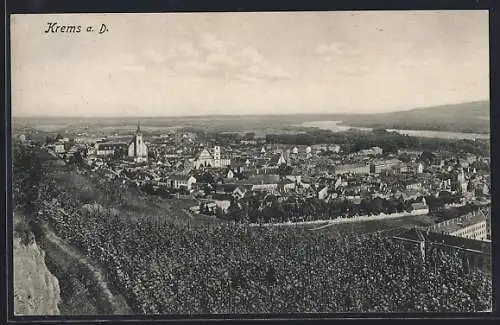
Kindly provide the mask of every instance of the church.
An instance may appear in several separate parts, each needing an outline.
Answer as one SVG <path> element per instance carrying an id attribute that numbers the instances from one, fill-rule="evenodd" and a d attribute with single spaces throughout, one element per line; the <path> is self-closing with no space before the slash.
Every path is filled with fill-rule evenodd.
<path id="1" fill-rule="evenodd" d="M 148 157 L 148 150 L 146 145 L 144 141 L 142 133 L 140 129 L 140 123 L 138 122 L 136 133 L 130 142 L 128 148 L 128 156 L 134 159 L 135 162 L 146 162 Z"/>
<path id="2" fill-rule="evenodd" d="M 221 158 L 221 148 L 218 146 L 214 146 L 211 152 L 207 149 L 203 149 L 196 159 L 193 162 L 193 167 L 197 169 L 204 167 L 219 168 L 224 168 L 231 165 L 231 160 L 226 158 Z"/>

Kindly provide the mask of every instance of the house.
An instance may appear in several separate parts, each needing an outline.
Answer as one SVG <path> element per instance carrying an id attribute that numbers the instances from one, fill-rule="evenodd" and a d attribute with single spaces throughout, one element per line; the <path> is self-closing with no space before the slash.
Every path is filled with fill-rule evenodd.
<path id="1" fill-rule="evenodd" d="M 486 184 L 483 185 L 482 194 L 485 195 L 489 195 L 490 191 L 490 189 L 488 185 Z"/>
<path id="2" fill-rule="evenodd" d="M 213 194 L 211 198 L 215 202 L 216 206 L 221 208 L 223 212 L 226 212 L 230 205 L 233 198 L 230 194 Z"/>
<path id="3" fill-rule="evenodd" d="M 306 182 L 302 182 L 299 184 L 301 188 L 307 189 L 311 188 L 311 184 Z"/>
<path id="4" fill-rule="evenodd" d="M 319 200 L 323 200 L 327 198 L 328 196 L 328 187 L 327 186 L 323 187 L 318 193 L 318 196 Z"/>
<path id="5" fill-rule="evenodd" d="M 278 188 L 278 184 L 276 183 L 267 183 L 265 184 L 256 184 L 252 186 L 251 190 L 254 191 L 262 191 L 273 192 L 277 190 Z"/>
<path id="6" fill-rule="evenodd" d="M 243 182 L 254 185 L 255 184 L 273 183 L 277 183 L 280 179 L 279 175 L 275 174 L 259 174 L 257 175 L 252 175 L 248 177 L 248 180 L 244 181 Z"/>
<path id="7" fill-rule="evenodd" d="M 66 151 L 65 146 L 64 144 L 56 144 L 54 147 L 54 152 L 58 154 L 63 153 L 67 152 Z"/>
<path id="8" fill-rule="evenodd" d="M 279 189 L 285 192 L 287 192 L 295 189 L 296 187 L 296 183 L 294 182 L 287 181 L 283 181 L 278 184 Z"/>
<path id="9" fill-rule="evenodd" d="M 341 149 L 340 145 L 332 145 L 334 146 L 330 147 L 330 151 L 331 150 L 336 153 L 339 153 Z"/>
<path id="10" fill-rule="evenodd" d="M 342 181 L 342 177 L 338 176 L 336 182 L 335 180 L 334 189 L 337 190 L 341 185 L 342 187 L 343 182 Z"/>
<path id="11" fill-rule="evenodd" d="M 419 156 L 421 155 L 423 151 L 422 150 L 412 149 L 398 149 L 398 155 L 401 155 L 406 154 L 412 156 Z"/>
<path id="12" fill-rule="evenodd" d="M 377 174 L 390 169 L 397 167 L 401 164 L 401 161 L 397 159 L 388 159 L 390 160 L 385 160 L 376 162 L 371 164 L 370 167 L 370 173 L 374 173 Z"/>
<path id="13" fill-rule="evenodd" d="M 420 182 L 414 182 L 412 183 L 408 183 L 405 187 L 406 189 L 411 190 L 418 190 L 422 188 L 422 183 Z"/>
<path id="14" fill-rule="evenodd" d="M 217 206 L 218 205 L 214 202 L 204 201 L 201 205 L 205 208 L 207 209 L 208 213 L 215 213 Z M 202 213 L 201 208 L 200 210 L 200 205 L 196 205 L 189 208 L 189 210 L 193 213 L 199 214 Z"/>
<path id="15" fill-rule="evenodd" d="M 119 152 L 126 152 L 127 147 L 127 143 L 113 142 L 102 142 L 100 143 L 96 143 L 94 147 L 94 152 L 96 156 L 103 157 L 110 156 L 114 155 Z"/>
<path id="16" fill-rule="evenodd" d="M 191 190 L 194 183 L 196 183 L 196 178 L 192 176 L 186 175 L 173 175 L 169 177 L 167 182 L 168 186 L 172 188 L 179 189 L 183 187 L 188 188 L 186 189 Z"/>
<path id="17" fill-rule="evenodd" d="M 232 193 L 237 187 L 237 185 L 235 184 L 216 184 L 215 187 L 215 192 L 219 194 L 225 194 Z"/>
<path id="18" fill-rule="evenodd" d="M 411 213 L 415 215 L 422 215 L 427 214 L 429 213 L 429 209 L 426 203 L 424 202 L 417 202 L 411 204 L 412 209 Z"/>
<path id="19" fill-rule="evenodd" d="M 344 165 L 339 165 L 335 166 L 335 174 L 339 175 L 346 174 L 369 174 L 370 172 L 370 165 L 362 164 L 342 164 Z"/>
<path id="20" fill-rule="evenodd" d="M 380 155 L 383 153 L 383 149 L 379 147 L 370 147 L 372 148 L 360 150 L 358 153 L 361 155 Z"/>
<path id="21" fill-rule="evenodd" d="M 285 177 L 286 179 L 291 181 L 294 182 L 300 183 L 301 181 L 301 176 L 299 175 L 289 175 Z"/>
<path id="22" fill-rule="evenodd" d="M 232 196 L 239 200 L 240 199 L 241 199 L 245 196 L 248 191 L 244 186 L 239 186 L 233 191 Z"/>
<path id="23" fill-rule="evenodd" d="M 339 153 L 341 148 L 340 145 L 333 144 L 335 145 L 329 144 L 316 144 L 318 145 L 313 145 L 312 148 L 316 151 L 314 152 L 319 153 L 323 151 L 331 151 L 335 153 Z M 309 152 L 310 154 L 310 151 Z"/>

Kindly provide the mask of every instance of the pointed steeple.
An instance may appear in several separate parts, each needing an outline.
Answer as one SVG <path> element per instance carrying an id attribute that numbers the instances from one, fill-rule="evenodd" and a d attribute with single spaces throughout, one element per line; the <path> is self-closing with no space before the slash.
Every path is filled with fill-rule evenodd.
<path id="1" fill-rule="evenodd" d="M 138 121 L 136 133 L 140 133 L 140 121 Z"/>

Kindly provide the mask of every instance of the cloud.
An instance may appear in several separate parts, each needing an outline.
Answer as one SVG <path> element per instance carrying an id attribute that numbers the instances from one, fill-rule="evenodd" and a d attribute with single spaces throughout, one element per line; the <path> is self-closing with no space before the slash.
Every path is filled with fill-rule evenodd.
<path id="1" fill-rule="evenodd" d="M 214 53 L 210 53 L 206 58 L 206 63 L 215 67 L 224 68 L 229 69 L 236 68 L 242 65 L 242 63 L 237 61 L 236 59 L 231 56 L 225 53 L 215 52 Z"/>
<path id="2" fill-rule="evenodd" d="M 143 51 L 143 55 L 149 60 L 157 64 L 161 64 L 161 63 L 165 62 L 166 58 L 165 55 L 153 49 L 146 49 Z"/>
<path id="3" fill-rule="evenodd" d="M 121 69 L 122 71 L 137 72 L 144 72 L 146 70 L 145 66 L 141 65 L 133 64 L 135 65 L 127 65 L 122 67 Z"/>
<path id="4" fill-rule="evenodd" d="M 364 75 L 368 74 L 374 71 L 375 70 L 371 67 L 366 65 L 358 65 L 351 67 L 347 67 L 343 66 L 336 69 L 335 68 L 335 72 L 341 74 L 349 76 L 353 76 Z"/>
<path id="5" fill-rule="evenodd" d="M 292 77 L 292 74 L 288 73 L 277 67 L 273 66 L 268 63 L 264 63 L 262 64 L 254 64 L 249 67 L 244 71 L 247 76 L 251 77 L 264 79 L 272 81 L 276 81 L 280 80 L 289 79 Z"/>
<path id="6" fill-rule="evenodd" d="M 260 64 L 265 63 L 265 60 L 263 56 L 255 49 L 253 48 L 247 47 L 243 49 L 236 53 L 236 56 L 242 60 L 245 61 L 256 64 Z"/>
<path id="7" fill-rule="evenodd" d="M 130 72 L 155 71 L 159 72 L 161 76 L 179 77 L 197 77 L 231 79 L 247 82 L 268 81 L 276 81 L 289 79 L 294 75 L 266 59 L 257 49 L 250 47 L 239 47 L 234 44 L 224 42 L 210 34 L 205 34 L 196 42 L 192 42 L 176 40 L 171 41 L 166 51 L 160 51 L 152 47 L 144 49 L 138 57 L 124 54 L 117 58 L 113 58 L 113 62 L 105 69 L 112 70 L 117 70 Z"/>
<path id="8" fill-rule="evenodd" d="M 201 56 L 200 52 L 197 50 L 192 42 L 184 41 L 172 41 L 169 45 L 168 51 L 164 54 L 167 59 L 172 60 L 200 60 Z"/>
<path id="9" fill-rule="evenodd" d="M 357 56 L 361 54 L 360 50 L 350 47 L 343 43 L 335 42 L 328 44 L 323 44 L 319 45 L 316 49 L 316 54 L 325 58 L 329 58 L 337 56 Z"/>
<path id="10" fill-rule="evenodd" d="M 94 64 L 92 68 L 107 74 L 119 72 L 143 72 L 146 70 L 146 66 L 132 55 L 128 54 L 123 54 L 112 57 L 108 60 L 99 65 Z"/>
<path id="11" fill-rule="evenodd" d="M 318 54 L 323 55 L 339 54 L 343 54 L 342 47 L 343 49 L 343 44 L 339 43 L 333 43 L 326 45 L 327 44 L 323 44 L 319 45 L 316 51 Z"/>
<path id="12" fill-rule="evenodd" d="M 209 34 L 204 34 L 201 38 L 200 42 L 200 47 L 209 52 L 226 52 L 226 47 L 225 43 L 218 39 L 213 35 Z"/>
<path id="13" fill-rule="evenodd" d="M 207 77 L 216 78 L 227 78 L 250 82 L 263 81 L 276 81 L 290 78 L 293 75 L 285 71 L 265 58 L 257 49 L 250 47 L 241 48 L 233 44 L 224 42 L 209 33 L 202 36 L 197 44 L 185 42 L 180 45 L 175 46 L 169 51 L 168 58 L 167 69 L 175 74 L 190 74 Z"/>
<path id="14" fill-rule="evenodd" d="M 410 58 L 411 57 L 405 57 L 401 59 L 396 61 L 395 64 L 397 67 L 402 68 L 408 69 L 419 68 L 427 67 L 431 65 L 431 63 L 428 58 L 423 57 L 418 60 Z"/>
<path id="15" fill-rule="evenodd" d="M 200 58 L 200 54 L 195 48 L 192 42 L 181 42 L 176 48 L 177 53 L 189 59 L 196 59 Z"/>
<path id="16" fill-rule="evenodd" d="M 328 69 L 333 69 L 334 73 L 349 76 L 364 75 L 373 72 L 374 68 L 370 62 L 366 62 L 367 56 L 361 55 L 362 51 L 349 45 L 349 46 L 344 43 L 336 42 L 328 44 L 322 44 L 318 45 L 314 52 L 319 61 L 322 62 L 330 68 Z"/>

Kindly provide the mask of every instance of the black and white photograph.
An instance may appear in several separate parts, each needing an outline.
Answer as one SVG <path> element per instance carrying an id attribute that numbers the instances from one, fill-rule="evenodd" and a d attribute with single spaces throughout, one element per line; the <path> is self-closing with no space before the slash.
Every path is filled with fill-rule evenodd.
<path id="1" fill-rule="evenodd" d="M 323 314 L 460 313 L 491 313 L 493 308 L 491 212 L 490 83 L 489 11 L 485 10 L 408 10 L 404 11 L 332 11 L 19 14 L 10 15 L 10 64 L 12 231 L 12 303 L 15 316 L 210 316 Z"/>

